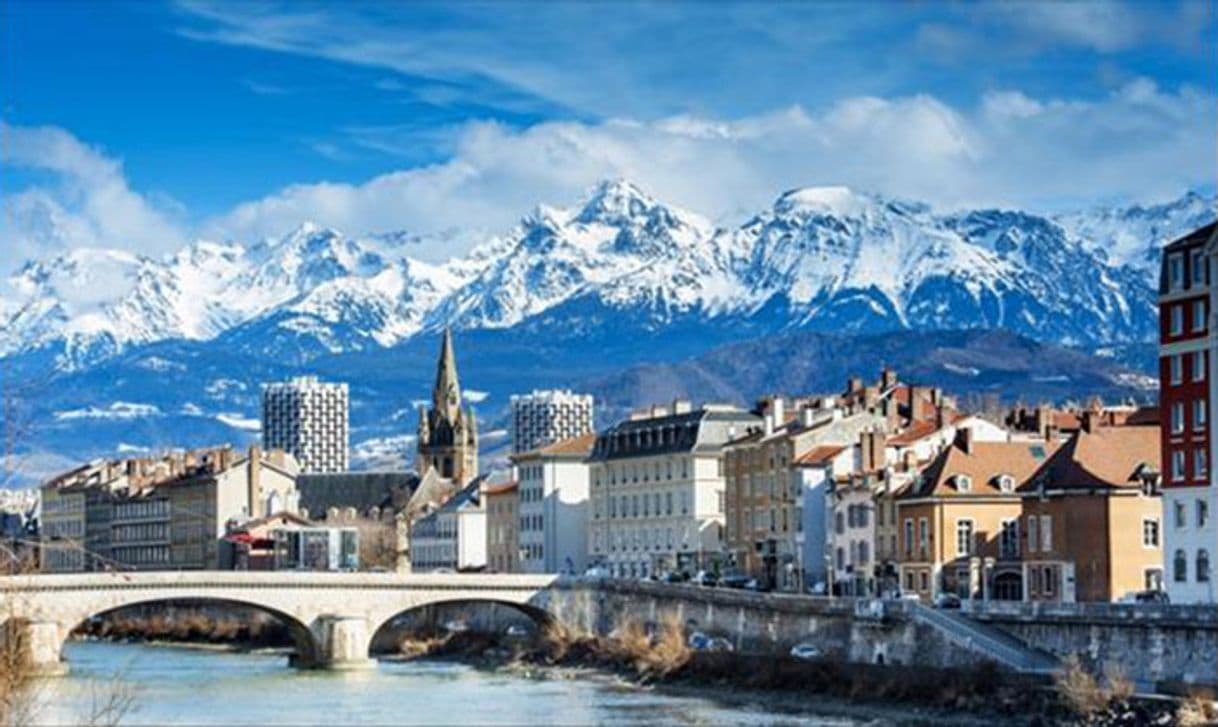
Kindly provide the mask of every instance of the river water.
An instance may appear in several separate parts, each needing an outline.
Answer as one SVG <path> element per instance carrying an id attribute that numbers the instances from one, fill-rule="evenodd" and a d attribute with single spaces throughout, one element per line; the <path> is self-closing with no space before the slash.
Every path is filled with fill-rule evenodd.
<path id="1" fill-rule="evenodd" d="M 607 678 L 537 679 L 447 662 L 382 662 L 376 669 L 358 672 L 299 672 L 286 666 L 286 657 L 99 642 L 70 642 L 65 651 L 71 670 L 68 676 L 48 681 L 39 720 L 48 724 L 76 724 L 88 713 L 95 694 L 104 693 L 116 673 L 135 690 L 136 709 L 122 720 L 124 724 L 324 725 L 387 724 L 606 724 L 629 725 L 680 724 L 788 724 L 851 725 L 860 723 L 838 717 L 769 712 L 761 705 L 732 705 L 701 697 L 674 696 L 616 683 Z"/>

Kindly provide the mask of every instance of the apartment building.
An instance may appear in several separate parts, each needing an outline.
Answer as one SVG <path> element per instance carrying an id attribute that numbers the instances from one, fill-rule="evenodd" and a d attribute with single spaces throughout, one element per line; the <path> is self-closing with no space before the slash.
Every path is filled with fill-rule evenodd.
<path id="1" fill-rule="evenodd" d="M 588 549 L 589 465 L 587 461 L 596 440 L 596 435 L 590 433 L 557 442 L 511 457 L 518 475 L 518 520 L 519 564 L 521 572 L 582 574 L 587 566 Z"/>
<path id="2" fill-rule="evenodd" d="M 262 444 L 266 450 L 281 450 L 293 455 L 303 472 L 345 472 L 348 467 L 349 445 L 349 400 L 347 383 L 322 383 L 316 377 L 307 376 L 263 385 L 261 406 Z"/>
<path id="3" fill-rule="evenodd" d="M 482 479 L 476 479 L 468 484 L 436 509 L 416 520 L 410 528 L 410 550 L 411 568 L 416 572 L 457 571 L 478 571 L 487 568 L 487 532 L 486 511 L 481 498 Z"/>
<path id="4" fill-rule="evenodd" d="M 41 489 L 44 511 L 49 511 L 50 528 L 42 529 L 43 568 L 48 571 L 198 569 L 217 568 L 220 544 L 230 520 L 243 520 L 297 507 L 295 483 L 298 467 L 291 456 L 279 451 L 266 453 L 253 446 L 243 458 L 229 448 L 176 453 L 162 457 L 97 462 L 48 481 Z"/>
<path id="5" fill-rule="evenodd" d="M 1024 594 L 1020 526 L 1022 500 L 1019 488 L 1044 465 L 1059 445 L 1055 442 L 1037 440 L 988 442 L 978 441 L 972 428 L 959 428 L 952 443 L 940 452 L 908 487 L 896 495 L 899 557 L 899 575 L 902 591 L 929 601 L 941 592 L 951 592 L 966 598 L 1021 600 Z"/>
<path id="6" fill-rule="evenodd" d="M 1024 542 L 1022 554 L 1025 601 L 1117 601 L 1143 590 L 1161 590 L 1164 585 L 1163 517 L 1159 465 L 1160 434 L 1158 425 L 1105 425 L 1090 415 L 1084 415 L 1080 430 L 1054 452 L 1047 463 L 1019 487 L 1023 499 L 1021 519 Z"/>
<path id="7" fill-rule="evenodd" d="M 1211 463 L 1215 456 L 1215 438 L 1210 436 L 1209 414 L 1218 392 L 1215 381 L 1215 347 L 1210 334 L 1210 312 L 1215 309 L 1214 258 L 1218 237 L 1218 223 L 1211 223 L 1172 242 L 1163 249 L 1159 293 L 1160 344 L 1159 349 L 1162 485 L 1163 508 L 1168 515 L 1163 534 L 1166 578 L 1165 587 L 1173 603 L 1215 603 L 1215 593 L 1211 562 L 1218 550 L 1218 524 L 1211 515 L 1218 506 L 1218 488 L 1214 487 Z"/>
<path id="8" fill-rule="evenodd" d="M 513 395 L 510 400 L 511 420 L 512 454 L 518 454 L 533 451 L 551 444 L 581 436 L 593 432 L 593 399 L 591 395 L 575 393 L 569 390 L 536 390 L 526 395 Z"/>
<path id="9" fill-rule="evenodd" d="M 590 564 L 603 565 L 615 576 L 640 577 L 674 571 L 692 574 L 700 569 L 717 570 L 725 564 L 724 520 L 724 444 L 761 424 L 760 416 L 726 405 L 705 405 L 695 411 L 688 402 L 675 401 L 671 409 L 659 406 L 637 413 L 598 434 L 589 460 L 591 481 Z"/>
<path id="10" fill-rule="evenodd" d="M 507 573 L 519 572 L 520 551 L 519 538 L 519 484 L 517 480 L 485 485 L 482 494 L 485 503 L 487 526 L 487 559 L 488 567 L 492 572 Z"/>
<path id="11" fill-rule="evenodd" d="M 726 525 L 726 545 L 734 571 L 756 578 L 763 587 L 796 592 L 825 581 L 824 532 L 826 484 L 824 465 L 833 463 L 839 450 L 854 441 L 862 429 L 886 426 L 886 416 L 875 411 L 844 409 L 834 397 L 792 402 L 798 408 L 788 417 L 785 400 L 775 397 L 761 403 L 762 422 L 757 428 L 727 443 L 724 448 Z"/>

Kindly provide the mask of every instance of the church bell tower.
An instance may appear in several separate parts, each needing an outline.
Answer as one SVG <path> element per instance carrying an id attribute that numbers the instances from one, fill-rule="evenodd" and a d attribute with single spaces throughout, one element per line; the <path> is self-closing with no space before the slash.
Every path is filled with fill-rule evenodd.
<path id="1" fill-rule="evenodd" d="M 438 475 L 462 486 L 478 476 L 478 448 L 475 416 L 472 408 L 461 409 L 461 396 L 451 332 L 447 327 L 444 332 L 430 409 L 420 406 L 416 460 L 416 468 L 420 477 L 434 469 Z"/>

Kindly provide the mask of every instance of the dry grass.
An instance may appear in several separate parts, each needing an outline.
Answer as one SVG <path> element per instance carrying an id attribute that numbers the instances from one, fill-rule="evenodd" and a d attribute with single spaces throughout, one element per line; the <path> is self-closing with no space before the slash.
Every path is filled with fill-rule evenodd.
<path id="1" fill-rule="evenodd" d="M 1198 694 L 1191 694 L 1180 702 L 1175 714 L 1175 723 L 1181 727 L 1201 727 L 1208 725 L 1218 724 L 1218 706 L 1214 701 Z"/>
<path id="2" fill-rule="evenodd" d="M 1128 702 L 1134 695 L 1134 685 L 1126 676 L 1123 669 L 1118 665 L 1110 663 L 1105 667 L 1103 680 L 1097 679 L 1082 663 L 1075 654 L 1064 659 L 1061 671 L 1055 676 L 1055 684 L 1059 693 L 1070 710 L 1079 717 L 1088 718 L 1101 714 L 1117 704 Z"/>

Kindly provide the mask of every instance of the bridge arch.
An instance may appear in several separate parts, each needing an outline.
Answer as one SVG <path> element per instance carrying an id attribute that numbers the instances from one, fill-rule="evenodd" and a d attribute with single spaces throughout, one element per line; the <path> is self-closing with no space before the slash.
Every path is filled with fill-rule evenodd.
<path id="1" fill-rule="evenodd" d="M 554 616 L 544 609 L 531 603 L 492 598 L 465 597 L 439 599 L 410 605 L 390 614 L 380 617 L 376 623 L 370 623 L 369 654 L 382 653 L 392 646 L 391 639 L 394 629 L 406 629 L 412 626 L 431 626 L 441 628 L 454 621 L 458 621 L 475 630 L 494 632 L 507 626 L 525 620 L 539 633 L 555 621 Z M 418 623 L 412 624 L 411 619 L 418 619 Z M 522 618 L 513 619 L 514 615 Z"/>
<path id="2" fill-rule="evenodd" d="M 309 666 L 319 663 L 320 656 L 318 641 L 310 626 L 291 614 L 252 599 L 229 597 L 198 596 L 186 598 L 147 597 L 141 598 L 137 597 L 129 602 L 106 607 L 99 611 L 83 615 L 74 623 L 64 623 L 61 636 L 62 640 L 58 649 L 61 659 L 64 645 L 80 627 L 95 618 L 108 616 L 130 609 L 153 606 L 181 607 L 185 609 L 229 606 L 245 608 L 269 615 L 285 627 L 295 652 L 288 660 L 294 665 Z"/>

